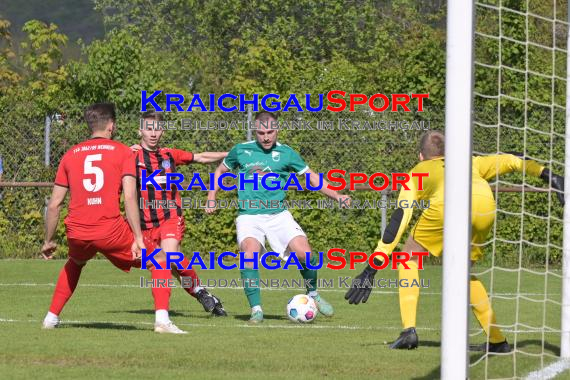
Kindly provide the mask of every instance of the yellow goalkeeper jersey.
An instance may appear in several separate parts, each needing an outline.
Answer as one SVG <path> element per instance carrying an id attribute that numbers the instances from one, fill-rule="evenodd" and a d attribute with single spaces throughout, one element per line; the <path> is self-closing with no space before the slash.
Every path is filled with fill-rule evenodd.
<path id="1" fill-rule="evenodd" d="M 440 157 L 419 162 L 410 172 L 411 179 L 408 183 L 409 191 L 404 188 L 400 190 L 398 201 L 407 200 L 409 205 L 414 201 L 430 201 L 429 209 L 423 211 L 423 224 L 432 236 L 437 240 L 442 241 L 442 236 L 433 236 L 433 234 L 442 235 L 443 223 L 444 179 L 445 157 Z M 472 157 L 472 189 L 473 203 L 481 197 L 486 198 L 494 202 L 493 194 L 488 181 L 502 174 L 525 171 L 529 175 L 539 177 L 544 167 L 532 160 L 525 160 L 511 154 Z M 409 223 L 413 213 L 413 207 L 402 209 L 397 209 L 392 216 L 389 225 L 383 233 L 383 238 L 379 241 L 375 251 L 391 254 L 401 238 Z M 419 180 L 417 176 L 412 177 L 411 173 L 428 173 L 428 177 L 423 177 L 423 190 L 419 190 Z M 427 249 L 430 244 L 421 244 Z M 438 255 L 437 251 L 432 254 Z"/>

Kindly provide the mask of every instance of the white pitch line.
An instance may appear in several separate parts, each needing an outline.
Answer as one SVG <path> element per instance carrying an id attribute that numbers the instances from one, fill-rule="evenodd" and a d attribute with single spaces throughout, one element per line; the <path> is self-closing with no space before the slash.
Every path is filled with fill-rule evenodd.
<path id="1" fill-rule="evenodd" d="M 370 326 L 366 327 L 362 326 L 334 325 L 330 326 L 311 323 L 312 324 L 298 324 L 292 323 L 288 325 L 273 325 L 265 323 L 261 325 L 238 324 L 236 325 L 204 323 L 205 324 L 178 322 L 175 323 L 180 326 L 197 327 L 234 328 L 259 328 L 282 329 L 310 328 L 315 329 L 350 330 L 373 330 L 380 331 L 385 330 L 396 331 L 400 331 L 402 327 L 390 326 Z M 71 320 L 62 320 L 61 325 L 88 324 L 132 325 L 154 326 L 154 322 L 134 321 L 93 321 Z M 7 318 L 0 318 L 0 323 L 35 323 L 40 324 L 41 320 L 31 320 L 33 319 L 22 320 Z M 442 329 L 427 327 L 417 327 L 416 330 L 421 331 L 439 331 Z M 517 333 L 543 333 L 542 331 L 534 330 L 518 330 Z M 515 330 L 509 329 L 502 330 L 509 333 L 515 332 Z M 477 330 L 469 330 L 473 332 Z"/>
<path id="2" fill-rule="evenodd" d="M 78 287 L 109 288 L 134 288 L 141 289 L 140 285 L 124 284 L 83 284 L 79 283 Z M 54 287 L 55 283 L 0 283 L 0 287 L 30 287 L 39 286 Z M 490 296 L 544 296 L 544 293 L 494 293 Z M 264 291 L 279 291 L 306 290 L 303 288 L 283 287 L 279 288 L 265 287 L 260 287 Z M 243 287 L 237 287 L 229 286 L 227 287 L 212 287 L 209 289 L 222 290 L 243 290 Z M 318 292 L 340 292 L 345 293 L 349 288 L 339 289 L 326 289 L 320 288 Z M 398 290 L 391 291 L 374 289 L 373 293 L 390 294 L 398 294 Z M 441 295 L 441 292 L 420 291 L 422 295 Z M 559 296 L 559 293 L 547 293 L 548 296 Z M 207 285 L 207 282 L 206 282 L 201 285 Z M 177 287 L 181 288 L 181 286 L 177 286 Z"/>
<path id="3" fill-rule="evenodd" d="M 401 330 L 401 327 L 388 326 L 376 327 L 371 326 L 367 327 L 359 326 L 337 325 L 330 326 L 313 324 L 298 324 L 292 323 L 289 325 L 274 325 L 268 324 L 258 325 L 240 324 L 236 325 L 218 324 L 204 324 L 177 322 L 177 326 L 200 327 L 212 327 L 219 328 L 223 327 L 228 328 L 261 328 L 284 329 L 309 328 L 314 329 L 354 330 L 393 330 L 397 331 Z M 100 324 L 123 325 L 144 325 L 153 326 L 155 322 L 131 321 L 92 321 L 70 320 L 62 320 L 61 325 L 88 324 Z M 0 318 L 0 323 L 36 323 L 40 324 L 41 320 L 23 320 Z M 420 327 L 416 330 L 429 331 L 439 331 L 439 329 L 426 327 Z"/>
<path id="4" fill-rule="evenodd" d="M 552 379 L 558 375 L 566 370 L 570 369 L 570 360 L 566 359 L 562 359 L 553 363 L 548 366 L 536 371 L 530 372 L 524 380 L 547 380 Z"/>
<path id="5" fill-rule="evenodd" d="M 108 288 L 134 288 L 141 289 L 141 285 L 123 284 L 83 284 L 79 283 L 78 287 Z M 0 283 L 0 287 L 33 287 L 37 286 L 54 287 L 55 283 Z M 262 291 L 294 291 L 292 290 L 304 291 L 306 288 L 286 287 L 277 288 L 271 287 L 265 287 L 261 286 Z M 226 286 L 228 287 L 208 287 L 208 289 L 223 290 L 243 290 L 243 287 Z M 318 292 L 339 292 L 346 293 L 349 289 L 326 289 L 320 288 Z M 376 290 L 375 288 L 374 293 L 394 294 L 398 294 L 398 291 L 390 291 Z M 427 292 L 421 292 L 425 295 L 441 295 L 441 292 Z M 178 288 L 183 288 L 180 286 L 175 286 Z M 202 285 L 207 285 L 207 283 L 203 283 Z"/>

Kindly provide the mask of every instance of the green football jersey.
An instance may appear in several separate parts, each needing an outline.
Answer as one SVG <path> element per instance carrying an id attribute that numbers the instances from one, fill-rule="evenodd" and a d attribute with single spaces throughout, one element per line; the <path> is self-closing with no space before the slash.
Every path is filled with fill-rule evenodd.
<path id="1" fill-rule="evenodd" d="M 254 190 L 254 184 L 246 182 L 243 184 L 244 190 L 240 190 L 241 186 L 238 182 L 238 197 L 240 205 L 239 214 L 271 214 L 280 212 L 284 210 L 282 202 L 286 197 L 286 191 L 282 189 L 292 173 L 303 175 L 309 168 L 297 152 L 288 146 L 278 142 L 269 150 L 265 150 L 255 141 L 245 142 L 234 146 L 223 161 L 224 165 L 231 170 L 237 169 L 238 173 L 244 173 L 244 178 L 250 180 L 254 178 L 253 173 L 260 171 L 267 173 L 274 173 L 279 175 L 279 179 L 271 177 L 266 178 L 266 186 L 274 188 L 274 183 L 280 182 L 279 189 L 275 190 L 265 189 L 262 184 L 262 175 L 258 175 L 258 190 Z M 289 188 L 294 189 L 294 184 Z"/>

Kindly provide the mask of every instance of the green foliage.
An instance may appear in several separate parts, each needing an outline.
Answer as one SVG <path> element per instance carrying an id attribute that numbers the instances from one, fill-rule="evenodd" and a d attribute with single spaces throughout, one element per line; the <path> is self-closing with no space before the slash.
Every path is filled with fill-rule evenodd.
<path id="1" fill-rule="evenodd" d="M 128 144 L 136 143 L 141 90 L 180 93 L 188 100 L 193 93 L 243 93 L 247 95 L 275 93 L 284 98 L 290 93 L 317 94 L 337 89 L 352 93 L 430 93 L 425 112 L 371 114 L 360 108 L 355 112 L 308 114 L 291 112 L 280 115 L 283 120 L 398 120 L 427 120 L 431 129 L 444 129 L 445 69 L 445 8 L 438 9 L 410 0 L 383 2 L 310 1 L 284 2 L 275 0 L 263 1 L 129 0 L 95 0 L 96 9 L 103 14 L 107 32 L 103 38 L 81 46 L 82 58 L 65 62 L 62 58 L 67 39 L 54 25 L 30 20 L 23 29 L 25 37 L 18 55 L 13 52 L 8 21 L 0 19 L 0 111 L 10 116 L 0 121 L 0 155 L 4 156 L 5 180 L 51 181 L 63 152 L 88 135 L 80 118 L 83 107 L 93 102 L 110 101 L 117 104 L 119 111 L 117 139 Z M 478 6 L 476 22 L 475 73 L 474 151 L 481 154 L 515 151 L 553 166 L 552 170 L 563 175 L 563 151 L 565 88 L 566 66 L 565 42 L 556 26 L 542 18 L 564 19 L 564 4 L 557 6 L 558 14 L 553 16 L 551 4 L 533 0 L 527 2 L 505 1 L 501 4 L 512 9 L 499 13 L 491 8 Z M 335 168 L 368 173 L 407 171 L 417 163 L 417 140 L 423 131 L 335 131 L 282 131 L 280 140 L 298 150 L 314 171 L 323 172 Z M 498 193 L 498 214 L 494 244 L 495 264 L 518 265 L 519 259 L 528 265 L 560 264 L 561 210 L 553 196 L 532 193 L 515 194 Z M 365 251 L 371 250 L 380 236 L 380 210 L 292 210 L 316 250 L 326 250 L 332 246 Z M 34 255 L 42 239 L 42 212 L 47 189 L 4 189 L 0 205 L 0 244 L 6 256 Z M 235 250 L 235 210 L 222 210 L 210 217 L 201 210 L 188 210 L 184 251 Z M 223 151 L 245 140 L 245 130 L 214 131 L 175 131 L 166 132 L 163 144 L 192 151 Z M 46 167 L 43 161 L 43 126 L 45 115 L 66 114 L 68 118 L 53 124 L 50 138 L 51 160 Z M 187 114 L 169 113 L 166 118 L 176 120 L 189 116 L 196 121 L 246 119 L 244 113 L 197 113 Z M 544 186 L 539 180 L 513 175 L 503 177 L 498 185 L 527 183 L 539 188 Z M 182 168 L 183 174 L 213 172 L 214 166 L 194 166 Z M 291 192 L 290 199 L 323 199 L 320 194 Z M 359 199 L 379 199 L 379 193 L 358 191 L 352 196 Z M 206 193 L 195 190 L 182 195 L 205 200 Z M 236 193 L 223 193 L 220 198 L 235 198 Z M 63 229 L 60 225 L 59 242 L 64 245 Z M 540 17 L 523 17 L 527 10 Z"/>
<path id="2" fill-rule="evenodd" d="M 561 137 L 564 133 L 564 120 L 561 116 L 565 102 L 564 87 L 554 75 L 562 78 L 566 76 L 566 68 L 560 63 L 566 60 L 566 55 L 552 47 L 566 49 L 560 30 L 544 18 L 554 18 L 552 3 L 536 1 L 526 2 L 509 1 L 501 3 L 505 7 L 501 13 L 491 8 L 477 7 L 476 40 L 475 53 L 478 64 L 475 68 L 475 107 L 474 150 L 479 153 L 517 152 L 538 160 L 560 174 L 565 170 L 558 162 L 564 162 L 564 143 Z M 502 265 L 560 264 L 562 240 L 562 209 L 552 195 L 528 193 L 509 194 L 499 193 L 497 222 L 494 263 Z M 539 188 L 544 186 L 541 181 L 512 174 L 501 179 L 500 184 L 528 184 Z M 564 19 L 567 15 L 557 14 L 557 19 Z M 525 17 L 527 11 L 533 12 L 531 16 Z"/>
<path id="3" fill-rule="evenodd" d="M 63 83 L 68 75 L 62 61 L 62 49 L 67 42 L 67 37 L 57 31 L 57 26 L 53 24 L 48 25 L 40 21 L 33 20 L 28 22 L 24 25 L 23 30 L 27 35 L 26 40 L 21 43 L 22 55 L 22 64 L 28 70 L 26 77 L 28 90 L 27 95 L 39 98 L 39 107 L 43 108 L 47 108 L 56 102 L 60 95 Z"/>
<path id="4" fill-rule="evenodd" d="M 96 0 L 96 8 L 105 12 L 105 22 L 108 28 L 126 31 L 171 59 L 178 60 L 177 67 L 172 73 L 184 85 L 189 84 L 190 90 L 199 89 L 201 93 L 277 93 L 283 95 L 297 91 L 314 93 L 318 91 L 326 92 L 336 89 L 372 94 L 378 92 L 417 93 L 429 93 L 433 107 L 442 107 L 444 97 L 444 32 L 435 25 L 443 19 L 443 12 L 420 13 L 413 2 L 400 0 L 392 3 L 330 1 L 325 4 L 307 0 L 289 2 L 256 0 L 244 2 L 166 0 L 152 6 L 145 0 L 126 1 Z"/>
<path id="5" fill-rule="evenodd" d="M 10 60 L 14 58 L 15 55 L 12 49 L 12 37 L 9 29 L 11 24 L 8 20 L 2 19 L 0 18 L 0 89 L 0 97 L 2 97 L 11 86 L 18 82 L 21 78 L 13 69 L 10 64 Z"/>
<path id="6" fill-rule="evenodd" d="M 151 47 L 146 46 L 137 38 L 125 31 L 115 31 L 108 34 L 103 41 L 95 41 L 89 45 L 82 45 L 85 62 L 71 62 L 69 66 L 71 71 L 69 85 L 78 104 L 89 104 L 104 101 L 114 102 L 119 110 L 131 112 L 140 107 L 141 90 L 161 89 L 166 92 L 177 92 L 167 70 L 173 66 L 173 61 L 164 58 Z"/>
<path id="7" fill-rule="evenodd" d="M 49 195 L 49 189 L 28 189 L 24 188 L 16 189 L 0 189 L 0 203 L 2 206 L 0 209 L 0 257 L 13 257 L 17 258 L 30 257 L 37 257 L 43 240 L 44 216 L 44 209 L 45 201 Z M 65 245 L 65 230 L 62 222 L 58 227 L 58 234 L 62 237 L 60 246 L 57 251 L 62 254 L 66 252 Z M 63 218 L 66 214 L 66 209 L 62 213 Z"/>
<path id="8" fill-rule="evenodd" d="M 10 120 L 0 120 L 0 125 L 13 123 L 20 118 L 34 119 L 41 118 L 45 115 L 62 109 L 67 102 L 73 101 L 66 90 L 66 83 L 68 72 L 62 58 L 62 50 L 67 42 L 67 37 L 59 32 L 56 25 L 44 23 L 35 19 L 26 23 L 23 28 L 26 37 L 20 44 L 19 55 L 9 53 L 4 55 L 5 66 L 15 67 L 10 81 L 4 88 L 0 88 L 0 110 L 5 113 L 9 110 L 11 116 Z M 2 66 L 0 57 L 0 71 Z"/>

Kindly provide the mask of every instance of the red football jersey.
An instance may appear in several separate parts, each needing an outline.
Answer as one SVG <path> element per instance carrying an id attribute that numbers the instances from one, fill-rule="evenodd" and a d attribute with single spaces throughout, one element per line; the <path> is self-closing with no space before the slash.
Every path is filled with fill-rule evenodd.
<path id="1" fill-rule="evenodd" d="M 153 178 L 163 188 L 165 184 L 166 173 L 171 173 L 176 172 L 176 165 L 187 164 L 192 162 L 195 154 L 181 150 L 168 148 L 159 148 L 155 151 L 150 151 L 143 148 L 138 151 L 135 159 L 137 170 L 137 188 L 139 192 L 139 197 L 145 201 L 166 200 L 174 200 L 177 206 L 176 209 L 147 207 L 143 207 L 141 211 L 141 226 L 142 230 L 160 226 L 163 221 L 175 216 L 182 216 L 181 201 L 180 195 L 174 184 L 171 189 L 156 190 L 153 185 L 147 184 L 147 190 L 141 190 L 141 180 L 142 170 L 146 170 L 146 176 L 148 177 L 156 170 L 162 171 Z"/>
<path id="2" fill-rule="evenodd" d="M 136 171 L 134 161 L 134 153 L 125 145 L 109 139 L 101 138 L 92 138 L 74 146 L 66 152 L 60 163 L 55 180 L 56 185 L 68 187 L 70 194 L 69 213 L 65 220 L 68 238 L 84 240 L 94 240 L 103 239 L 111 235 L 121 221 L 122 217 L 120 213 L 120 196 L 122 188 L 122 178 L 127 175 L 136 176 Z"/>

